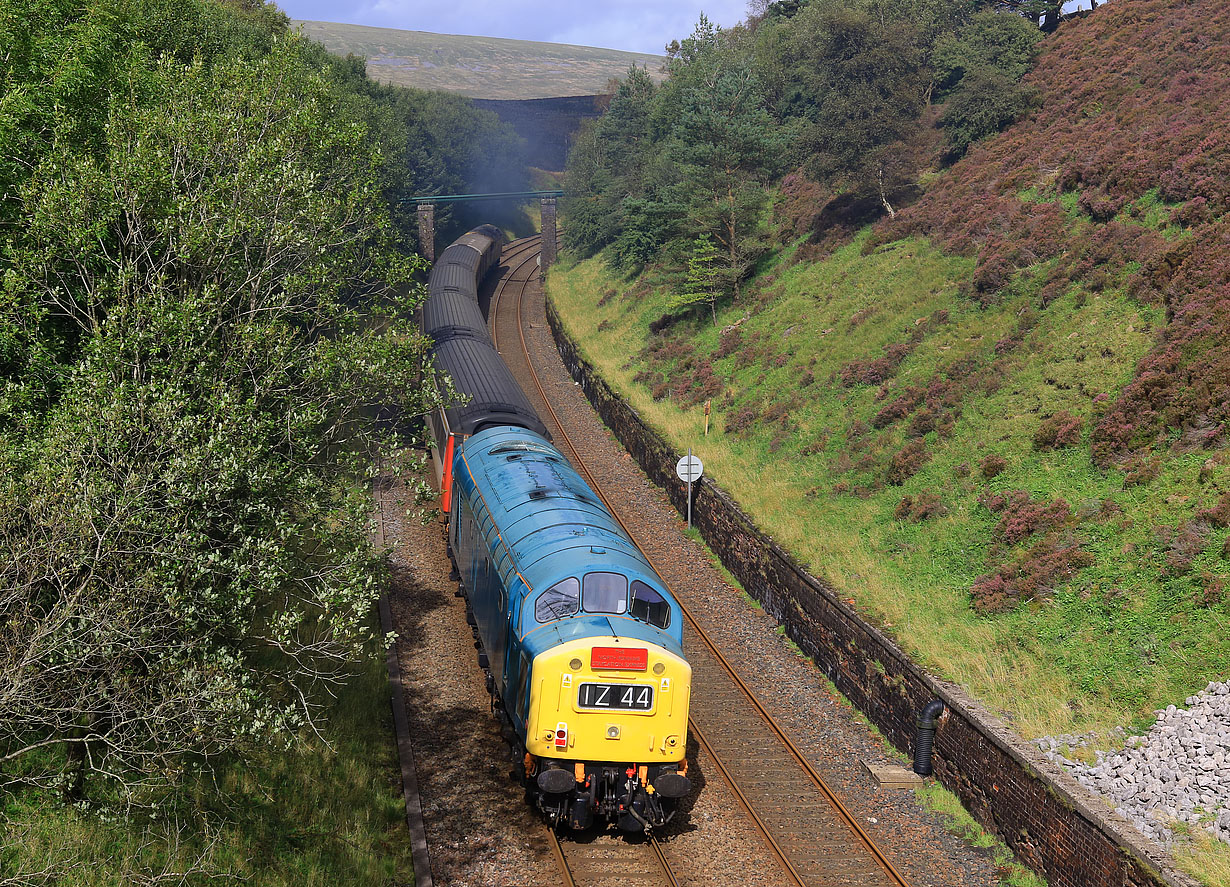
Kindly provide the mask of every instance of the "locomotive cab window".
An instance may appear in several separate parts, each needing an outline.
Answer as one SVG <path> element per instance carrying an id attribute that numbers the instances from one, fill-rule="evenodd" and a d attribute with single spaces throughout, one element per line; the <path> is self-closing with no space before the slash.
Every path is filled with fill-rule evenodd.
<path id="1" fill-rule="evenodd" d="M 580 582 L 575 578 L 568 578 L 558 583 L 540 594 L 535 603 L 535 618 L 542 623 L 549 622 L 567 616 L 573 615 L 579 610 Z"/>
<path id="2" fill-rule="evenodd" d="M 628 581 L 626 576 L 617 573 L 601 572 L 587 573 L 583 579 L 582 598 L 582 607 L 586 612 L 595 613 L 622 614 L 627 610 Z"/>
<path id="3" fill-rule="evenodd" d="M 662 595 L 650 586 L 636 579 L 631 585 L 632 600 L 631 607 L 631 613 L 632 617 L 646 622 L 656 627 L 664 629 L 668 626 L 670 617 L 670 609 L 669 605 Z"/>

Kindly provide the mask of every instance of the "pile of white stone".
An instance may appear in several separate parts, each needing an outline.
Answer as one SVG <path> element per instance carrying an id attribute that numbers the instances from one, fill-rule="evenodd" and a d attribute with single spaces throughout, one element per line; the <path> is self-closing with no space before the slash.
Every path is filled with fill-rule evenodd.
<path id="1" fill-rule="evenodd" d="M 1187 698 L 1185 710 L 1172 705 L 1158 713 L 1157 721 L 1144 736 L 1129 737 L 1119 753 L 1096 752 L 1097 763 L 1091 766 L 1069 759 L 1062 750 L 1088 746 L 1088 738 L 1069 736 L 1044 737 L 1036 741 L 1048 758 L 1063 765 L 1083 784 L 1108 799 L 1117 812 L 1132 822 L 1140 831 L 1169 847 L 1174 842 L 1176 824 L 1187 831 L 1201 827 L 1230 844 L 1230 682 L 1211 682 L 1203 692 Z"/>

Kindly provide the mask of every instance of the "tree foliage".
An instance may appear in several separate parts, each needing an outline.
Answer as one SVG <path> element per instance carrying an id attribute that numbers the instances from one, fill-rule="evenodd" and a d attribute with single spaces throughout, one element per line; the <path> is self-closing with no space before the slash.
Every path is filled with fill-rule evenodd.
<path id="1" fill-rule="evenodd" d="M 918 127 L 925 94 L 925 76 L 917 36 L 908 23 L 881 18 L 864 9 L 814 4 L 799 16 L 800 27 L 793 29 L 793 94 L 797 96 L 790 111 L 806 120 L 801 133 L 809 172 L 819 180 L 833 180 L 846 189 L 883 195 L 914 172 L 898 162 L 901 151 L 896 147 Z"/>
<path id="2" fill-rule="evenodd" d="M 702 305 L 709 306 L 712 319 L 716 325 L 716 302 L 722 290 L 718 265 L 719 253 L 712 240 L 706 236 L 699 236 L 694 241 L 688 263 L 688 269 L 685 283 L 682 291 L 674 294 L 667 305 L 671 312 L 686 312 Z"/>
<path id="3" fill-rule="evenodd" d="M 981 68 L 970 71 L 963 76 L 959 88 L 952 91 L 939 119 L 939 124 L 944 130 L 950 157 L 960 157 L 976 141 L 1001 131 L 1035 106 L 1038 99 L 1037 91 L 1029 85 L 1010 79 L 995 69 Z"/>
<path id="4" fill-rule="evenodd" d="M 666 82 L 656 87 L 645 72 L 634 69 L 620 82 L 606 114 L 583 130 L 575 142 L 568 166 L 566 245 L 587 257 L 605 249 L 613 267 L 631 273 L 659 260 L 681 278 L 696 237 L 711 238 L 721 256 L 723 290 L 738 299 L 740 284 L 765 248 L 765 223 L 771 187 L 786 170 L 797 169 L 865 221 L 878 211 L 892 216 L 897 195 L 914 193 L 919 172 L 939 154 L 927 107 L 934 98 L 948 101 L 940 119 L 953 156 L 961 154 L 970 143 L 1002 128 L 1031 107 L 1034 93 L 1019 81 L 1036 56 L 1037 29 L 1013 10 L 989 11 L 986 0 L 794 0 L 750 5 L 748 24 L 724 31 L 702 15 L 691 35 L 667 45 Z"/>
<path id="5" fill-rule="evenodd" d="M 364 80 L 361 85 L 404 127 L 399 144 L 390 153 L 404 155 L 402 186 L 390 196 L 399 201 L 423 194 L 488 193 L 524 191 L 529 189 L 524 140 L 509 126 L 502 123 L 494 112 L 476 108 L 469 99 L 451 94 L 380 85 Z M 485 202 L 481 204 L 437 204 L 435 222 L 438 238 L 445 243 L 476 224 L 487 222 L 514 228 L 527 225 L 523 209 L 517 206 Z M 405 230 L 411 232 L 417 223 L 408 219 Z M 413 211 L 413 204 L 403 203 L 407 212 Z"/>
<path id="6" fill-rule="evenodd" d="M 513 165 L 517 148 L 490 121 L 447 100 L 372 87 L 355 60 L 336 59 L 288 31 L 286 19 L 271 6 L 190 0 L 0 0 L 0 336 L 0 787 L 55 786 L 69 798 L 143 803 L 145 789 L 173 781 L 187 764 L 295 739 L 371 639 L 371 612 L 382 570 L 368 538 L 367 466 L 386 436 L 372 421 L 374 404 L 417 415 L 433 403 L 421 384 L 427 349 L 411 320 L 422 262 L 404 248 L 407 213 L 395 199 L 421 188 L 480 182 L 479 169 L 494 156 Z M 442 140 L 459 130 L 475 141 L 463 157 Z"/>
<path id="7" fill-rule="evenodd" d="M 1037 89 L 1022 81 L 1038 56 L 1040 32 L 1019 16 L 982 12 L 958 31 L 940 38 L 933 50 L 933 66 L 940 95 L 947 100 L 940 120 L 952 155 L 959 156 L 975 141 L 1001 130 L 1025 113 L 1037 100 Z"/>
<path id="8" fill-rule="evenodd" d="M 591 255 L 602 247 L 622 238 L 624 247 L 618 252 L 625 267 L 636 268 L 654 254 L 668 232 L 659 229 L 659 221 L 650 202 L 624 204 L 625 199 L 636 200 L 653 187 L 650 117 L 657 88 L 645 70 L 633 67 L 618 85 L 605 114 L 600 118 L 585 125 L 575 139 L 569 158 L 569 172 L 563 206 L 569 220 L 564 233 L 566 245 L 584 255 Z"/>
<path id="9" fill-rule="evenodd" d="M 607 113 L 578 137 L 570 157 L 566 204 L 568 244 L 586 256 L 613 244 L 612 261 L 617 268 L 634 271 L 656 258 L 665 247 L 707 237 L 721 246 L 724 291 L 734 292 L 758 251 L 756 234 L 767 200 L 767 183 L 780 167 L 783 139 L 764 103 L 759 80 L 742 51 L 730 45 L 723 32 L 703 16 L 691 36 L 669 48 L 669 79 L 662 88 L 655 87 L 645 72 L 633 69 L 617 89 Z"/>
<path id="10" fill-rule="evenodd" d="M 767 183 L 779 169 L 783 140 L 763 102 L 763 94 L 756 72 L 745 64 L 739 48 L 719 39 L 719 33 L 704 17 L 669 65 L 672 75 L 664 89 L 658 111 L 659 119 L 671 122 L 663 143 L 665 155 L 676 171 L 671 190 L 685 214 L 680 223 L 683 233 L 717 242 L 723 267 L 722 290 L 738 295 L 739 285 L 759 251 L 756 234 L 767 199 Z"/>

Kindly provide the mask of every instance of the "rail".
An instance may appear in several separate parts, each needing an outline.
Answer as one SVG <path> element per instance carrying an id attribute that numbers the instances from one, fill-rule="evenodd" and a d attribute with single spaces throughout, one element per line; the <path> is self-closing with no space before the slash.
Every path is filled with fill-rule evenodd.
<path id="1" fill-rule="evenodd" d="M 868 861 L 883 874 L 880 883 L 906 887 L 906 882 L 731 665 L 677 593 L 676 595 L 688 624 L 703 646 L 688 653 L 694 661 L 692 732 L 716 764 L 726 782 L 792 883 L 805 886 L 824 883 L 834 874 L 833 861 L 842 867 L 841 875 L 849 875 L 854 868 L 863 882 L 875 883 Z M 521 263 L 501 283 L 493 297 L 489 314 L 493 341 L 499 349 L 497 317 L 505 286 L 519 282 L 514 313 L 524 363 L 543 405 L 560 435 L 556 443 L 567 448 L 573 462 L 631 538 L 638 538 L 606 496 L 553 408 L 531 357 L 521 320 L 523 299 L 535 275 L 518 280 L 518 272 L 534 263 L 532 258 Z M 750 707 L 762 724 L 767 725 L 778 746 L 818 793 L 862 852 L 862 860 L 829 823 L 821 822 L 820 808 L 798 796 L 799 784 L 792 776 L 773 784 L 762 777 L 772 769 L 765 756 L 773 750 L 768 742 L 757 747 L 751 775 L 746 766 L 739 773 L 739 763 L 747 763 L 747 756 L 740 753 L 741 736 L 764 734 L 731 721 L 739 716 L 738 701 Z M 712 742 L 696 713 L 708 696 L 712 700 L 724 698 L 723 705 L 713 704 L 711 713 L 717 733 Z M 782 802 L 787 791 L 795 812 L 805 812 L 811 819 L 801 835 L 791 815 L 783 816 Z M 718 667 L 709 674 L 695 660 L 696 655 L 709 656 Z M 716 674 L 724 674 L 735 689 L 734 695 L 713 681 Z M 660 576 L 663 572 L 648 553 L 644 552 Z M 776 812 L 762 814 L 761 809 L 776 804 Z M 830 853 L 832 860 L 817 852 L 817 846 Z M 703 679 L 698 689 L 698 673 Z"/>

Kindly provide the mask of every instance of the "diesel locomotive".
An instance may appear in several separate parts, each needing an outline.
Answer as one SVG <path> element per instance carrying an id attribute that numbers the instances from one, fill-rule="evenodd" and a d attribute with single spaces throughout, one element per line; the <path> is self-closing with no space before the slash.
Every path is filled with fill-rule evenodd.
<path id="1" fill-rule="evenodd" d="M 691 675 L 682 647 L 682 611 L 654 570 L 594 492 L 553 445 L 547 430 L 492 345 L 477 297 L 481 276 L 498 263 L 503 240 L 498 230 L 485 225 L 466 234 L 442 253 L 432 272 L 420 327 L 433 340 L 435 367 L 462 397 L 459 402 L 429 417 L 449 544 L 495 708 L 514 746 L 528 796 L 556 827 L 587 828 L 598 818 L 635 833 L 666 823 L 691 789 L 685 755 Z"/>

